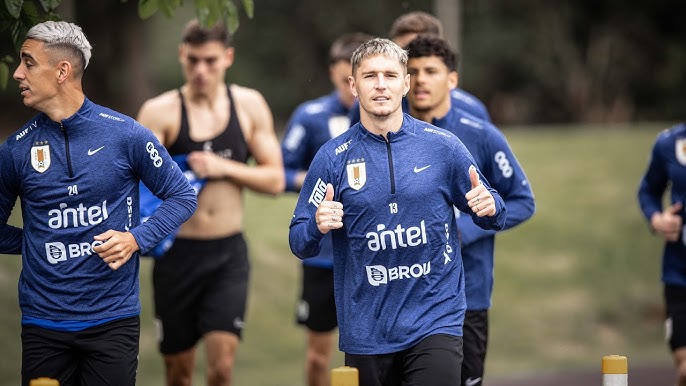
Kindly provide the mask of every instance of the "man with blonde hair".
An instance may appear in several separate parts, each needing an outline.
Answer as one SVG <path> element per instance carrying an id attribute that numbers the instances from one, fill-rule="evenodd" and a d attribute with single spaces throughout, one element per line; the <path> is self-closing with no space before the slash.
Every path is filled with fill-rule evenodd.
<path id="1" fill-rule="evenodd" d="M 318 255 L 324 235 L 331 233 L 334 264 L 334 288 L 340 336 L 339 347 L 345 354 L 345 364 L 359 369 L 360 386 L 393 386 L 410 385 L 453 386 L 459 384 L 462 355 L 462 326 L 466 305 L 464 293 L 464 277 L 453 205 L 471 216 L 477 225 L 486 229 L 501 229 L 507 217 L 503 200 L 482 176 L 471 155 L 457 137 L 446 131 L 402 113 L 401 100 L 410 88 L 406 51 L 388 39 L 375 38 L 364 43 L 353 53 L 350 86 L 360 105 L 360 122 L 322 146 L 314 157 L 304 181 L 290 227 L 289 240 L 292 253 L 303 259 Z"/>
<path id="2" fill-rule="evenodd" d="M 329 140 L 348 130 L 351 125 L 350 112 L 356 101 L 348 82 L 351 71 L 350 57 L 358 46 L 373 37 L 360 32 L 343 34 L 332 43 L 329 52 L 329 77 L 334 89 L 331 93 L 313 100 L 307 101 L 297 107 L 288 123 L 282 144 L 287 191 L 299 192 L 311 162 L 318 149 Z M 297 306 L 297 322 L 307 328 L 306 377 L 308 386 L 326 386 L 330 385 L 329 370 L 337 325 L 335 303 L 333 291 L 333 265 L 331 243 L 331 239 L 329 235 L 322 241 L 322 250 L 318 256 L 303 260 L 302 269 L 301 294 Z"/>

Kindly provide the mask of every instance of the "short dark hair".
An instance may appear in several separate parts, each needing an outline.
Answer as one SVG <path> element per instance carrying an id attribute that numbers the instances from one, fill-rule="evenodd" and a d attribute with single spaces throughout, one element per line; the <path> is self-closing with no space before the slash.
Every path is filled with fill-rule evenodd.
<path id="1" fill-rule="evenodd" d="M 232 37 L 229 33 L 224 24 L 220 22 L 209 28 L 202 27 L 197 19 L 193 19 L 186 24 L 182 36 L 182 42 L 193 45 L 198 45 L 213 41 L 217 41 L 221 43 L 226 47 L 230 47 L 232 43 Z"/>
<path id="2" fill-rule="evenodd" d="M 350 62 L 353 52 L 363 43 L 373 38 L 371 35 L 365 33 L 358 32 L 354 33 L 343 34 L 332 43 L 329 52 L 329 64 L 334 64 L 340 61 Z"/>
<path id="3" fill-rule="evenodd" d="M 438 37 L 430 35 L 418 35 L 415 39 L 410 42 L 407 47 L 409 59 L 432 56 L 440 57 L 446 66 L 450 71 L 457 71 L 458 54 L 453 51 L 447 41 Z"/>
<path id="4" fill-rule="evenodd" d="M 428 13 L 420 11 L 413 11 L 399 16 L 393 23 L 390 29 L 389 35 L 392 40 L 400 36 L 410 33 L 425 34 L 431 34 L 437 36 L 442 36 L 442 24 L 440 20 L 434 16 Z"/>

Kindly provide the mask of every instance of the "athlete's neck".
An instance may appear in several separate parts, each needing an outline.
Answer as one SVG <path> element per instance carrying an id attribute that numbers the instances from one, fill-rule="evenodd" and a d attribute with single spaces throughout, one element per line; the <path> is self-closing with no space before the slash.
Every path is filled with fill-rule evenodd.
<path id="1" fill-rule="evenodd" d="M 82 91 L 79 89 L 60 93 L 45 106 L 37 107 L 38 110 L 43 112 L 53 121 L 58 123 L 74 115 L 82 106 L 85 100 L 85 96 Z"/>
<path id="2" fill-rule="evenodd" d="M 449 97 L 436 106 L 425 109 L 419 109 L 413 108 L 410 104 L 410 114 L 414 117 L 423 121 L 430 123 L 432 123 L 434 119 L 440 119 L 446 116 L 450 110 L 451 106 L 451 101 Z"/>
<path id="3" fill-rule="evenodd" d="M 221 83 L 212 89 L 204 90 L 197 90 L 186 84 L 182 88 L 181 90 L 184 95 L 186 100 L 191 104 L 196 105 L 205 105 L 211 108 L 217 105 L 227 93 L 226 84 Z"/>

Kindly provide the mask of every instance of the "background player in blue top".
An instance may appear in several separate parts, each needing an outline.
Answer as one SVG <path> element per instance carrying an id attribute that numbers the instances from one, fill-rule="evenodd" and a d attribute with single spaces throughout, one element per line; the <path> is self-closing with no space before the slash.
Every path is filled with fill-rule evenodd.
<path id="1" fill-rule="evenodd" d="M 27 385 L 32 378 L 54 377 L 63 385 L 135 385 L 136 377 L 139 331 L 139 253 L 149 250 L 192 215 L 197 204 L 193 190 L 177 166 L 151 132 L 131 118 L 91 102 L 82 91 L 82 77 L 91 55 L 91 46 L 79 27 L 71 23 L 47 21 L 31 28 L 20 51 L 21 61 L 13 76 L 18 81 L 24 104 L 41 112 L 10 137 L 0 148 L 0 253 L 22 253 L 22 269 L 19 281 L 19 301 L 22 314 L 22 384 Z M 143 181 L 163 202 L 147 222 L 141 224 L 139 213 L 139 181 Z M 22 203 L 23 229 L 8 226 L 7 221 L 18 197 Z"/>
<path id="2" fill-rule="evenodd" d="M 686 237 L 683 226 L 686 215 L 684 208 L 686 204 L 686 124 L 682 123 L 660 133 L 654 144 L 647 169 L 640 183 L 638 194 L 640 207 L 653 232 L 665 239 L 665 243 L 662 260 L 662 278 L 666 308 L 666 335 L 675 361 L 678 385 L 682 386 L 686 385 Z M 669 205 L 663 209 L 663 198 L 667 189 L 670 184 Z"/>
<path id="3" fill-rule="evenodd" d="M 361 386 L 418 384 L 439 386 L 459 384 L 462 355 L 462 326 L 465 308 L 463 270 L 453 206 L 471 214 L 478 226 L 499 230 L 506 224 L 506 211 L 502 199 L 481 176 L 470 153 L 453 134 L 402 113 L 400 100 L 409 90 L 406 52 L 390 40 L 377 38 L 364 43 L 353 53 L 350 85 L 360 104 L 361 122 L 321 147 L 311 164 L 297 203 L 289 234 L 290 249 L 301 259 L 317 255 L 324 235 L 331 231 L 334 251 L 334 287 L 340 335 L 339 347 L 345 354 L 345 363 L 359 369 Z"/>
<path id="4" fill-rule="evenodd" d="M 282 143 L 282 150 L 286 180 L 286 190 L 299 193 L 307 171 L 318 149 L 329 140 L 348 130 L 351 124 L 349 115 L 351 107 L 355 104 L 355 98 L 349 85 L 348 78 L 351 73 L 350 59 L 354 50 L 372 37 L 363 33 L 349 33 L 341 36 L 332 43 L 329 53 L 329 76 L 335 90 L 327 95 L 305 102 L 297 107 L 288 123 Z M 326 386 L 330 385 L 329 370 L 337 322 L 333 289 L 333 268 L 331 238 L 328 234 L 322 241 L 321 251 L 317 256 L 303 260 L 301 293 L 296 310 L 297 322 L 307 328 L 306 377 L 308 386 Z"/>
<path id="5" fill-rule="evenodd" d="M 535 211 L 534 197 L 527 179 L 504 136 L 495 126 L 466 113 L 456 106 L 449 93 L 457 86 L 457 56 L 451 49 L 446 41 L 437 37 L 422 35 L 408 44 L 408 72 L 411 77 L 411 88 L 407 96 L 411 115 L 415 117 L 450 131 L 458 136 L 476 160 L 478 166 L 493 188 L 497 190 L 507 206 L 508 214 L 504 229 L 509 229 L 529 219 Z M 464 326 L 464 358 L 462 366 L 462 385 L 471 386 L 482 384 L 488 337 L 488 311 L 490 307 L 493 282 L 495 232 L 477 227 L 469 216 L 456 211 L 465 271 L 465 289 L 467 304 Z"/>
<path id="6" fill-rule="evenodd" d="M 389 35 L 392 40 L 405 49 L 410 42 L 419 35 L 428 35 L 438 37 L 443 37 L 443 27 L 441 21 L 433 15 L 420 11 L 414 11 L 399 16 L 393 23 L 390 29 Z M 484 104 L 478 98 L 464 90 L 455 86 L 451 91 L 450 95 L 454 106 L 483 120 L 490 121 L 490 116 Z"/>
<path id="7" fill-rule="evenodd" d="M 389 32 L 389 36 L 395 43 L 406 49 L 407 44 L 419 35 L 426 35 L 442 37 L 443 33 L 443 27 L 441 21 L 433 15 L 420 11 L 413 11 L 400 16 L 393 22 Z M 484 104 L 477 98 L 473 95 L 462 89 L 456 87 L 451 90 L 452 105 L 474 116 L 486 121 L 490 121 L 490 116 Z M 359 121 L 359 106 L 355 105 L 352 109 L 350 114 L 353 123 Z M 406 101 L 403 101 L 403 109 L 406 110 Z"/>

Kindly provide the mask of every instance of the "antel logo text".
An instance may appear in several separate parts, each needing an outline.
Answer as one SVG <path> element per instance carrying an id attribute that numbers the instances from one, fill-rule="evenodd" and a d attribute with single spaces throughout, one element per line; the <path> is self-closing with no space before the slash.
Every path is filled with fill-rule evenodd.
<path id="1" fill-rule="evenodd" d="M 418 226 L 405 228 L 400 224 L 393 228 L 386 230 L 386 225 L 380 224 L 376 225 L 377 232 L 368 232 L 365 236 L 368 240 L 367 244 L 369 249 L 373 251 L 385 250 L 389 248 L 394 250 L 400 247 L 412 247 L 427 243 L 427 237 L 424 220 L 422 220 Z"/>
<path id="2" fill-rule="evenodd" d="M 53 229 L 67 228 L 70 227 L 76 228 L 82 226 L 90 226 L 99 224 L 108 218 L 107 202 L 105 199 L 102 204 L 86 207 L 83 203 L 79 203 L 76 208 L 69 208 L 66 203 L 59 203 L 59 209 L 53 209 L 48 212 L 49 218 L 48 223 L 49 227 Z"/>

